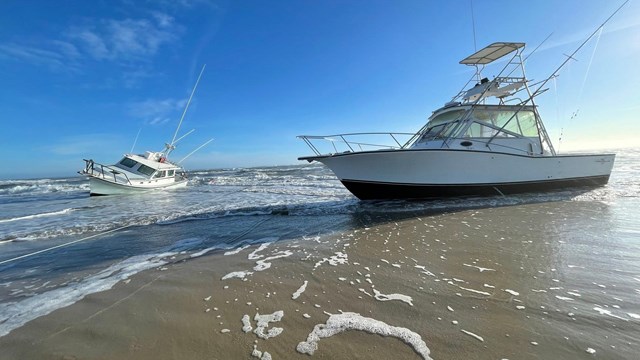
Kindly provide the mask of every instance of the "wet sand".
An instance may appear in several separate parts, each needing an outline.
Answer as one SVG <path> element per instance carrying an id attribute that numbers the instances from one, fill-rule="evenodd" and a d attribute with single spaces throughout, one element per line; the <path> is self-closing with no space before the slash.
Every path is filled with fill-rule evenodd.
<path id="1" fill-rule="evenodd" d="M 372 213 L 326 217 L 324 222 L 309 216 L 267 216 L 243 236 L 255 238 L 282 237 L 276 242 L 252 245 L 234 253 L 212 252 L 193 258 L 186 252 L 165 266 L 137 274 L 108 291 L 92 294 L 75 304 L 34 320 L 0 338 L 2 359 L 249 359 L 255 350 L 268 353 L 274 359 L 308 358 L 295 349 L 306 340 L 316 325 L 326 323 L 330 314 L 352 312 L 384 323 L 382 330 L 398 327 L 419 335 L 430 355 L 399 338 L 350 329 L 319 341 L 311 358 L 328 359 L 419 358 L 448 359 L 629 359 L 635 357 L 640 336 L 639 254 L 629 247 L 628 239 L 608 232 L 607 221 L 617 221 L 607 204 L 558 202 L 462 211 L 442 214 Z M 270 315 L 282 310 L 282 320 L 268 323 L 264 333 L 279 327 L 283 332 L 267 339 L 257 336 L 255 314 Z M 250 317 L 251 332 L 243 332 L 243 315 Z"/>

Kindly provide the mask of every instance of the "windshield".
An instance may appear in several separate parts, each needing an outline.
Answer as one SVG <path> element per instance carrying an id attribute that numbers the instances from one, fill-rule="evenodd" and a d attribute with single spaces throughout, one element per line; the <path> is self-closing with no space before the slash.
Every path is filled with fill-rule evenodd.
<path id="1" fill-rule="evenodd" d="M 129 168 L 133 168 L 134 166 L 138 164 L 135 160 L 125 157 L 120 162 L 120 164 Z"/>
<path id="2" fill-rule="evenodd" d="M 453 129 L 454 129 L 459 120 L 463 117 L 467 110 L 455 110 L 440 114 L 431 119 L 427 125 L 427 128 L 421 137 L 420 141 L 424 141 L 448 137 Z"/>
<path id="3" fill-rule="evenodd" d="M 471 117 L 474 121 L 463 135 L 466 137 L 491 137 L 495 136 L 500 137 L 538 137 L 538 129 L 535 114 L 532 110 L 523 110 L 519 111 L 501 108 L 503 109 L 475 109 Z"/>

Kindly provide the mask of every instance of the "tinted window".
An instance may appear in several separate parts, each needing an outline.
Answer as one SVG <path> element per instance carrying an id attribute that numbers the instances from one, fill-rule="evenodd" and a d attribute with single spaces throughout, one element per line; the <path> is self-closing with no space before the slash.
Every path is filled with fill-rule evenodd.
<path id="1" fill-rule="evenodd" d="M 143 174 L 148 176 L 152 175 L 155 171 L 154 169 L 150 167 L 143 164 L 142 163 L 137 171 Z"/>
<path id="2" fill-rule="evenodd" d="M 135 160 L 128 158 L 123 158 L 120 162 L 120 164 L 129 168 L 131 168 L 138 164 Z"/>

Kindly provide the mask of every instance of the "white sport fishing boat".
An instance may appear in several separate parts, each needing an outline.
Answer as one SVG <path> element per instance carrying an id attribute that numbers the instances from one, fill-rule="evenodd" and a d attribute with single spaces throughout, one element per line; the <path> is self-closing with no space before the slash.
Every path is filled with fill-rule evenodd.
<path id="1" fill-rule="evenodd" d="M 564 65 L 566 61 L 547 79 L 537 84 L 532 84 L 526 79 L 523 58 L 524 43 L 498 42 L 485 47 L 459 63 L 476 67 L 475 75 L 452 100 L 433 112 L 425 126 L 414 134 L 382 133 L 365 133 L 324 136 L 299 136 L 315 152 L 314 156 L 299 157 L 299 160 L 318 161 L 330 168 L 349 191 L 361 199 L 439 198 L 453 196 L 498 195 L 545 191 L 569 187 L 600 186 L 607 183 L 614 163 L 615 154 L 580 154 L 560 155 L 555 152 L 533 98 L 546 90 L 542 88 Z M 502 71 L 492 80 L 482 77 L 481 71 L 485 65 L 510 55 Z M 332 152 L 322 154 L 318 140 L 329 140 Z M 372 136 L 389 138 L 386 144 L 372 141 Z M 535 91 L 529 87 L 539 85 Z"/>
<path id="2" fill-rule="evenodd" d="M 90 196 L 104 195 L 127 194 L 160 189 L 172 189 L 185 187 L 188 182 L 185 169 L 179 164 L 196 151 L 203 147 L 213 140 L 212 138 L 179 161 L 175 162 L 169 159 L 170 153 L 175 149 L 178 142 L 195 130 L 190 131 L 176 140 L 178 132 L 204 69 L 203 67 L 192 91 L 171 143 L 166 143 L 164 151 L 147 151 L 144 155 L 126 154 L 118 163 L 111 165 L 105 165 L 95 162 L 91 159 L 85 159 L 85 168 L 77 173 L 89 178 Z"/>

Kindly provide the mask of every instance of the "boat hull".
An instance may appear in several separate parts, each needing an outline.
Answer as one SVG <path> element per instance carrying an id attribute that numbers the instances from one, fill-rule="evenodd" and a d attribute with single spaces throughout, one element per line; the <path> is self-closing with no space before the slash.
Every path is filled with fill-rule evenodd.
<path id="1" fill-rule="evenodd" d="M 615 154 L 544 156 L 526 156 L 503 153 L 475 151 L 428 149 L 395 150 L 347 153 L 301 158 L 305 160 L 322 162 L 332 170 L 347 189 L 360 199 L 438 198 L 443 197 L 484 195 L 498 195 L 547 191 L 570 187 L 591 186 L 601 186 L 607 184 L 615 158 Z"/>
<path id="2" fill-rule="evenodd" d="M 90 192 L 90 196 L 116 195 L 121 194 L 128 194 L 145 192 L 154 190 L 173 189 L 187 186 L 188 179 L 183 179 L 170 182 L 146 182 L 145 184 L 137 185 L 133 185 L 117 183 L 97 177 L 89 177 Z"/>

